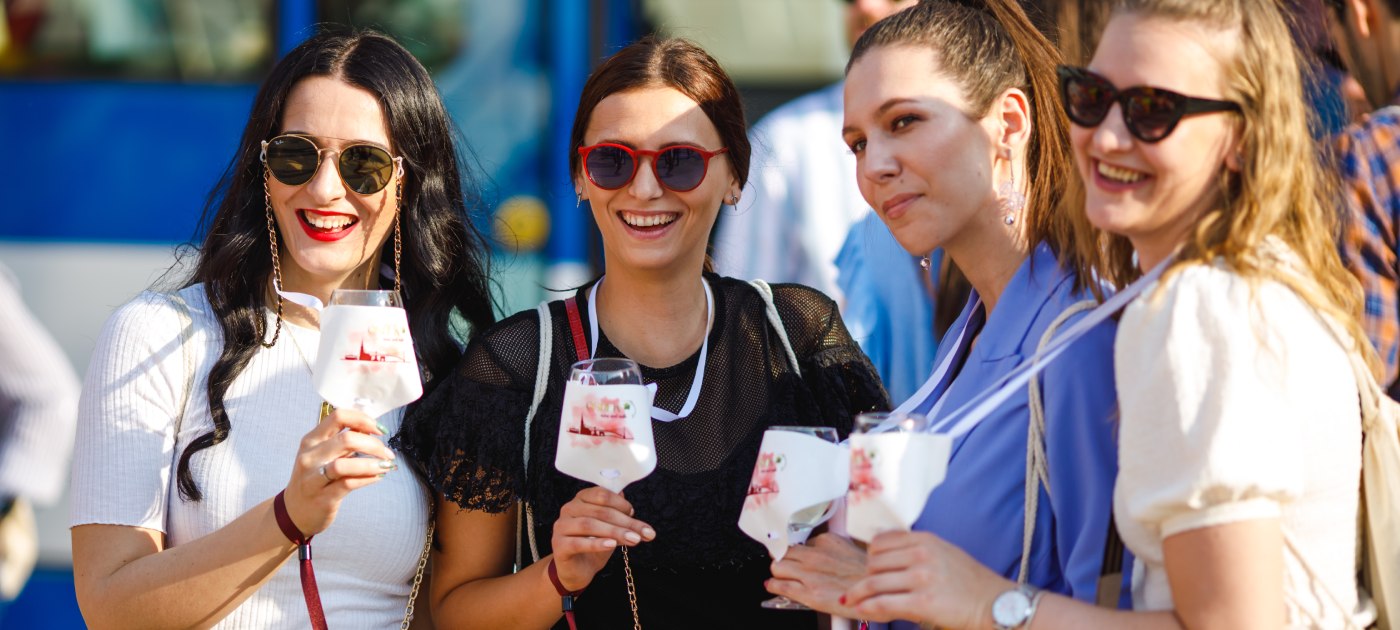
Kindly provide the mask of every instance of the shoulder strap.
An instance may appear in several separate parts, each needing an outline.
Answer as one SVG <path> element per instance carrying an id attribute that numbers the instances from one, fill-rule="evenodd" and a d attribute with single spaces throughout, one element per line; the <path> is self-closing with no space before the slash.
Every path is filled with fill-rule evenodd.
<path id="1" fill-rule="evenodd" d="M 584 361 L 590 359 L 590 351 L 587 339 L 583 330 L 580 313 L 577 303 L 576 296 L 571 296 L 565 300 L 566 312 L 569 326 L 574 343 L 577 360 Z"/>
<path id="2" fill-rule="evenodd" d="M 771 286 L 763 280 L 755 279 L 749 282 L 758 292 L 764 301 L 767 319 L 777 332 L 791 366 L 795 373 L 801 376 L 801 370 L 797 359 L 793 350 L 785 327 L 777 310 L 773 297 L 773 292 Z"/>
<path id="3" fill-rule="evenodd" d="M 537 370 L 531 404 L 525 419 L 523 447 L 523 474 L 527 474 L 530 456 L 530 441 L 532 421 L 546 392 L 550 365 L 552 358 L 552 318 L 547 299 L 536 306 L 539 322 L 539 345 Z M 523 568 L 522 559 L 523 551 L 520 544 L 523 534 L 527 541 L 533 563 L 540 558 L 534 532 L 532 507 L 521 496 L 517 505 L 516 568 Z"/>
<path id="4" fill-rule="evenodd" d="M 1047 462 L 1044 439 L 1045 419 L 1039 379 L 1031 378 L 1028 383 L 1028 403 L 1030 419 L 1028 423 L 1024 501 L 1023 547 L 1017 582 L 1024 584 L 1028 579 L 1032 543 L 1034 536 L 1038 511 L 1039 491 L 1042 486 L 1049 492 Z M 1094 300 L 1084 300 L 1068 306 L 1051 322 L 1039 340 L 1036 355 L 1040 355 L 1067 319 L 1075 314 L 1092 309 L 1098 305 Z"/>

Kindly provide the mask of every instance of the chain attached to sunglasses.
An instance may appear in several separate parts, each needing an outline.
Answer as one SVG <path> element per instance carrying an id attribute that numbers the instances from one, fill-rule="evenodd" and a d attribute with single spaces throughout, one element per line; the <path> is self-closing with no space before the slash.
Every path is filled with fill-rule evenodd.
<path id="1" fill-rule="evenodd" d="M 402 242 L 400 224 L 400 219 L 403 211 L 402 196 L 403 178 L 399 177 L 396 188 L 396 209 L 394 223 L 394 243 L 393 247 L 394 265 L 394 290 L 400 300 L 404 300 L 401 278 L 401 264 Z"/>
<path id="2" fill-rule="evenodd" d="M 254 325 L 259 342 L 265 349 L 274 347 L 279 337 L 282 326 L 284 302 L 281 293 L 280 255 L 275 223 L 270 198 L 269 179 L 270 169 L 264 168 L 264 177 L 265 207 L 273 271 L 274 291 L 276 295 L 276 327 L 271 342 L 265 341 L 266 335 L 266 326 L 265 319 L 260 312 L 255 316 Z"/>

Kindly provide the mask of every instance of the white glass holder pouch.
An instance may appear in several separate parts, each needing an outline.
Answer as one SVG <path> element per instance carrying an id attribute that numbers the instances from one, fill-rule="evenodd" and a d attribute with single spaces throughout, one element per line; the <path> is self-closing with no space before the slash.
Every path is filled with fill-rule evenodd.
<path id="1" fill-rule="evenodd" d="M 642 384 L 608 384 L 590 385 L 571 381 L 566 384 L 561 415 L 555 465 L 559 471 L 619 493 L 629 484 L 647 476 L 656 468 L 657 460 L 652 433 L 651 414 L 652 393 Z"/>
<path id="2" fill-rule="evenodd" d="M 805 433 L 769 430 L 765 432 L 738 524 L 747 535 L 765 545 L 774 561 L 782 559 L 790 545 L 806 541 L 792 539 L 790 525 L 793 515 L 805 509 L 839 499 L 847 490 L 849 469 L 845 447 Z M 830 518 L 835 506 L 826 510 L 822 520 Z M 800 534 L 804 538 L 812 529 L 807 528 Z"/>

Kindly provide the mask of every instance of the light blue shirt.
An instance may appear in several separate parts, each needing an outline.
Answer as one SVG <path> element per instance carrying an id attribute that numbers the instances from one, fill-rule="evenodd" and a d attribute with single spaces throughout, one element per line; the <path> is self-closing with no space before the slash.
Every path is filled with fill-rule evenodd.
<path id="1" fill-rule="evenodd" d="M 878 372 L 892 400 L 904 400 L 914 395 L 934 368 L 933 362 L 938 343 L 934 328 L 934 302 L 922 279 L 922 274 L 932 274 L 920 267 L 917 259 L 902 248 L 876 214 L 871 211 L 863 220 L 852 227 L 836 260 L 839 286 L 845 297 L 841 315 L 849 331 Z M 939 269 L 943 250 L 936 250 L 931 256 L 930 270 Z M 936 290 L 936 274 L 930 284 Z"/>
<path id="2" fill-rule="evenodd" d="M 1114 322 L 1110 320 L 1090 330 L 1039 376 L 1046 424 L 1045 439 L 1049 487 L 1041 489 L 1029 570 L 1029 584 L 1086 601 L 1094 601 L 1111 514 L 1113 486 L 1116 474 L 1116 429 L 1117 407 L 1113 365 Z M 933 492 L 913 529 L 935 533 L 969 553 L 984 565 L 1010 579 L 1016 579 L 1022 554 L 1027 434 L 1029 419 L 1028 396 L 1024 391 L 1010 399 L 954 444 L 945 481 Z M 1048 325 L 1073 303 L 1093 298 L 1087 291 L 1074 291 L 1072 274 L 1060 267 L 1048 246 L 1041 245 L 1017 270 L 988 319 L 975 291 L 940 346 L 937 361 L 956 351 L 954 368 L 918 408 L 926 411 L 940 398 L 947 398 L 932 419 L 935 424 L 1034 354 Z M 1088 312 L 1069 317 L 1058 329 L 1062 332 Z M 915 624 L 895 622 L 893 629 L 915 629 Z M 968 329 L 957 344 L 960 329 Z"/>

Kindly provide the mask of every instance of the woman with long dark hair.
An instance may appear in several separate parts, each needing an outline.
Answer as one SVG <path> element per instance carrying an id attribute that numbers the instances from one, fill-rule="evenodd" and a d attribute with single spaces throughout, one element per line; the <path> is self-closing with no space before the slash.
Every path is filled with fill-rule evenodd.
<path id="1" fill-rule="evenodd" d="M 875 371 L 848 334 L 832 299 L 798 284 L 772 286 L 773 317 L 761 287 L 706 272 L 706 245 L 722 204 L 735 204 L 748 174 L 750 152 L 738 90 L 716 61 L 689 41 L 645 38 L 608 58 L 588 77 L 576 116 L 568 159 L 581 203 L 586 200 L 601 233 L 607 276 L 576 291 L 572 310 L 562 300 L 548 304 L 549 361 L 541 366 L 541 317 L 535 309 L 510 317 L 473 340 L 457 370 L 407 419 L 403 452 L 424 463 L 431 481 L 440 492 L 439 537 L 431 596 L 435 618 L 451 619 L 456 627 L 507 628 L 565 627 L 563 593 L 582 593 L 572 605 L 579 628 L 815 628 L 813 613 L 761 609 L 770 558 L 764 548 L 736 528 L 763 433 L 774 425 L 827 426 L 845 435 L 855 414 L 888 404 Z M 565 476 L 554 468 L 565 382 L 578 356 L 627 357 L 640 364 L 643 380 L 656 385 L 652 426 L 658 455 L 655 471 L 620 494 Z M 512 559 L 537 557 L 538 561 L 512 573 Z M 577 311 L 579 336 L 572 335 L 569 310 Z"/>
<path id="2" fill-rule="evenodd" d="M 451 123 L 427 72 L 404 48 L 382 34 L 327 34 L 313 36 L 282 59 L 263 84 L 229 170 L 211 197 L 196 265 L 183 290 L 168 294 L 148 292 L 118 309 L 103 328 L 85 384 L 73 484 L 73 545 L 77 595 L 86 620 L 94 627 L 306 628 L 308 606 L 294 565 L 295 537 L 316 538 L 316 577 L 329 626 L 386 627 L 400 623 L 421 568 L 429 510 L 427 493 L 382 441 L 400 425 L 401 408 L 376 419 L 350 409 L 325 413 L 310 380 L 319 341 L 319 311 L 334 289 L 399 289 L 428 389 L 460 357 L 458 319 L 479 330 L 493 323 L 484 241 L 466 218 L 476 185 L 458 162 Z"/>

